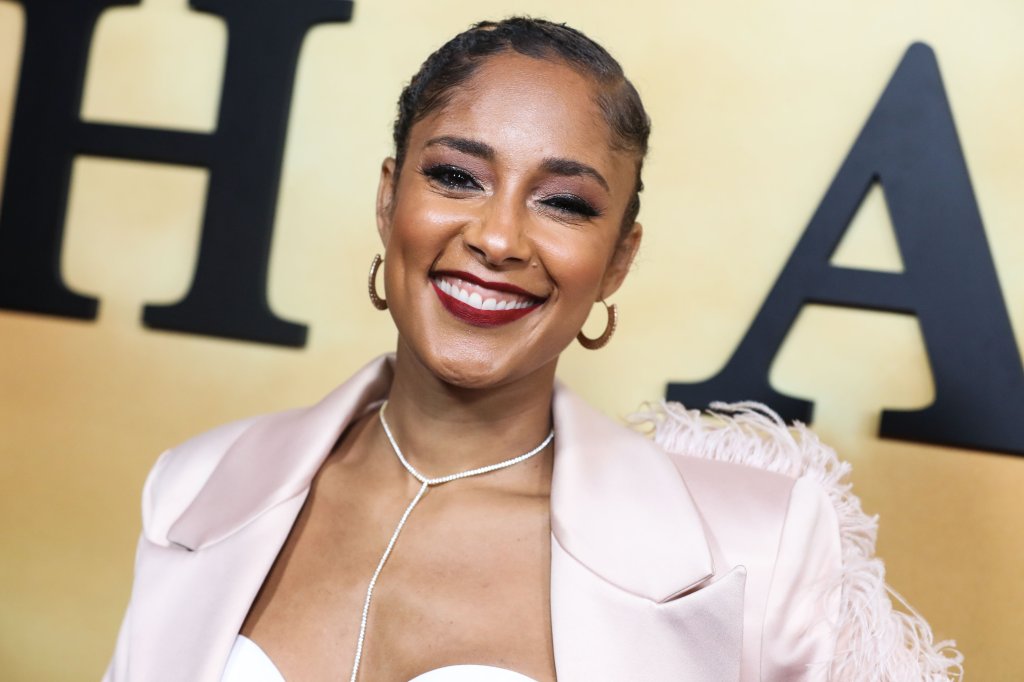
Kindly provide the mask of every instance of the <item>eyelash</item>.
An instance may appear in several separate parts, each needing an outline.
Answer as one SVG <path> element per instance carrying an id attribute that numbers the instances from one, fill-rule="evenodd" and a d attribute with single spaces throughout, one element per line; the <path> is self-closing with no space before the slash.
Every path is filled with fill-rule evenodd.
<path id="1" fill-rule="evenodd" d="M 458 167 L 446 164 L 438 164 L 421 169 L 421 174 L 449 190 L 458 191 L 481 189 L 481 185 L 476 181 L 470 173 Z M 566 216 L 589 218 L 599 217 L 601 213 L 587 201 L 575 195 L 569 194 L 549 196 L 541 201 L 545 206 Z"/>
<path id="2" fill-rule="evenodd" d="M 445 164 L 439 164 L 422 169 L 422 174 L 428 178 L 440 184 L 447 189 L 454 190 L 480 189 L 479 183 L 475 180 L 471 174 L 460 168 Z"/>
<path id="3" fill-rule="evenodd" d="M 568 194 L 548 197 L 541 202 L 547 206 L 559 212 L 564 214 L 588 218 L 598 217 L 602 214 L 587 201 L 575 195 Z"/>

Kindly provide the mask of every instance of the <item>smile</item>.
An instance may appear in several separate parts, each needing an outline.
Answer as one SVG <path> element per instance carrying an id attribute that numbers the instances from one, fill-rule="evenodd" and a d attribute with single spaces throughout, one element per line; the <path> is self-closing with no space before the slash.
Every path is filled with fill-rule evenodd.
<path id="1" fill-rule="evenodd" d="M 538 308 L 544 301 L 514 286 L 494 283 L 487 283 L 463 273 L 457 275 L 445 273 L 431 276 L 431 282 L 441 302 L 448 311 L 456 317 L 472 325 L 488 327 L 503 325 L 519 319 Z"/>

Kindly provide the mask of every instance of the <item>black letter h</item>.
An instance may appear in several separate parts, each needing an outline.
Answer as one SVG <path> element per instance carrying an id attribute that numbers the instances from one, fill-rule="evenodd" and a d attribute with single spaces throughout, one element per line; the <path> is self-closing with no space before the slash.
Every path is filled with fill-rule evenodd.
<path id="1" fill-rule="evenodd" d="M 166 306 L 146 305 L 143 322 L 154 328 L 296 346 L 305 345 L 307 327 L 278 318 L 269 309 L 266 292 L 270 245 L 295 69 L 302 41 L 309 28 L 318 23 L 350 20 L 353 2 L 344 0 L 189 0 L 194 9 L 223 17 L 228 27 L 229 41 L 217 128 L 210 134 L 82 122 L 79 113 L 88 53 L 97 18 L 106 8 L 139 4 L 140 0 L 19 0 L 26 10 L 24 48 L 0 214 L 0 308 L 86 319 L 97 315 L 97 300 L 68 290 L 59 269 L 72 162 L 76 153 L 206 167 L 211 171 L 197 264 L 190 290 L 182 301 Z"/>

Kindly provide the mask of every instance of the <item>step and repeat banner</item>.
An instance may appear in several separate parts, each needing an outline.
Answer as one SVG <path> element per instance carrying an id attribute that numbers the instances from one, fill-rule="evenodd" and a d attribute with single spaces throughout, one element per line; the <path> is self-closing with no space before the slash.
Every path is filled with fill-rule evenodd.
<path id="1" fill-rule="evenodd" d="M 457 1 L 211 0 L 6 0 L 0 3 L 0 582 L 0 675 L 6 680 L 97 679 L 106 665 L 129 592 L 142 482 L 157 453 L 193 434 L 234 418 L 313 402 L 373 356 L 394 347 L 395 329 L 366 298 L 366 270 L 380 246 L 373 218 L 379 163 L 389 152 L 397 94 L 429 52 L 474 21 L 524 13 L 570 23 L 607 45 L 640 90 L 654 122 L 641 215 L 646 237 L 636 266 L 614 301 L 620 307 L 619 331 L 608 347 L 594 353 L 574 346 L 562 357 L 561 378 L 609 414 L 622 418 L 644 402 L 669 397 L 699 408 L 716 399 L 756 399 L 811 425 L 853 465 L 852 480 L 866 510 L 881 517 L 879 547 L 891 584 L 933 624 L 937 638 L 958 640 L 972 680 L 1024 679 L 1016 639 L 1024 627 L 1024 381 L 1019 341 L 1024 335 L 1024 3 L 995 0 L 970 3 L 653 0 L 632 3 Z M 587 331 L 596 336 L 605 320 L 596 308 Z"/>

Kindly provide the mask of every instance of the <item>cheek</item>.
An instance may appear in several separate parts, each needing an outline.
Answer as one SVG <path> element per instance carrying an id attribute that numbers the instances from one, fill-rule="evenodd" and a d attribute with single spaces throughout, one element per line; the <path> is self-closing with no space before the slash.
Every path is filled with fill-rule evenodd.
<path id="1" fill-rule="evenodd" d="M 392 227 L 387 249 L 393 261 L 401 260 L 406 267 L 413 268 L 423 264 L 419 261 L 433 262 L 452 240 L 453 235 L 457 234 L 459 223 L 459 217 L 427 200 L 398 202 L 392 215 Z"/>
<path id="2" fill-rule="evenodd" d="M 573 303 L 579 298 L 581 307 L 588 307 L 594 300 L 601 286 L 610 259 L 611 247 L 607 240 L 588 235 L 577 235 L 575 239 L 548 240 L 542 251 L 542 260 L 561 295 L 570 298 Z"/>

